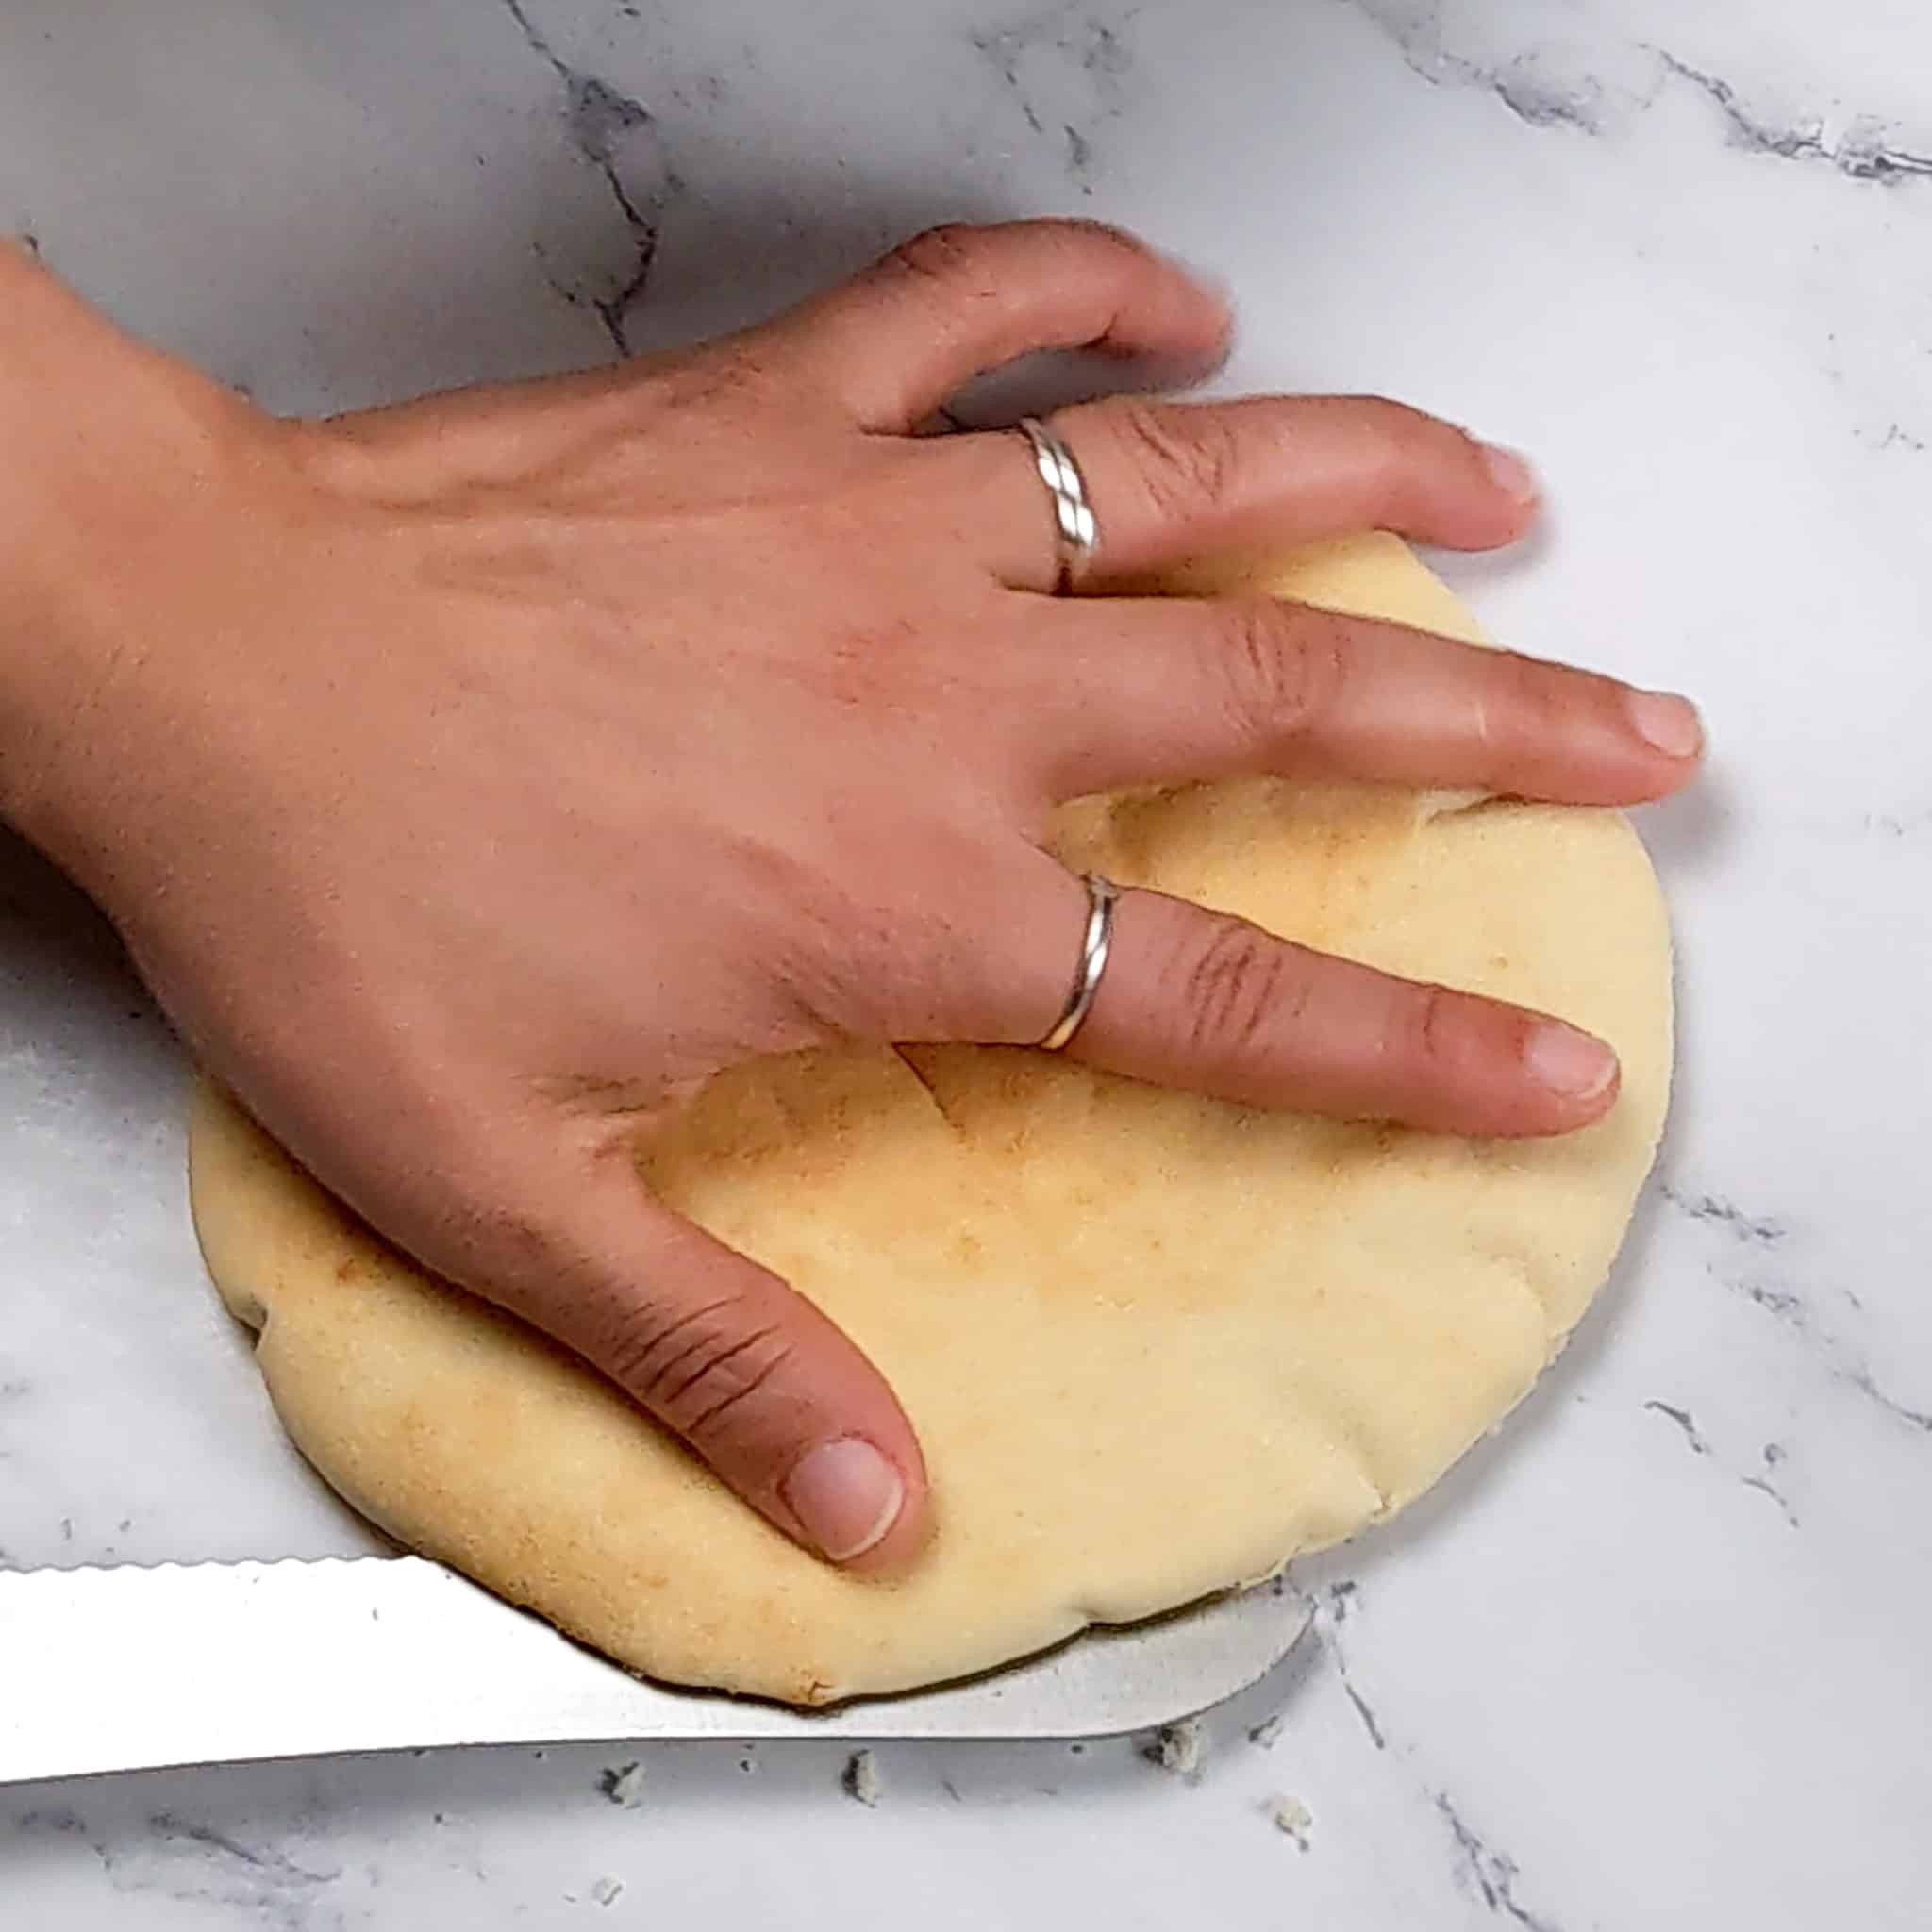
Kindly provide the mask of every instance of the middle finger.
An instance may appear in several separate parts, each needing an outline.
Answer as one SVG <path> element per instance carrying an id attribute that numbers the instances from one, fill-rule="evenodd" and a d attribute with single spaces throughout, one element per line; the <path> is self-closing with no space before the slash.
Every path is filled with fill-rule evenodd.
<path id="1" fill-rule="evenodd" d="M 1534 516 L 1538 489 L 1520 457 L 1483 444 L 1448 423 L 1393 402 L 1370 397 L 1276 396 L 1192 405 L 1121 396 L 1058 412 L 1051 425 L 1079 466 L 1100 529 L 1094 570 L 1101 582 L 1134 578 L 1200 556 L 1251 549 L 1283 550 L 1371 528 L 1390 530 L 1420 541 L 1465 550 L 1495 548 L 1523 535 Z M 1051 512 L 1028 447 L 1017 434 L 998 433 L 952 438 L 940 446 L 967 485 L 987 558 L 1001 579 L 1017 590 L 1051 590 L 1058 577 Z"/>
<path id="2" fill-rule="evenodd" d="M 1289 772 L 1418 787 L 1473 788 L 1513 796 L 1580 805 L 1627 805 L 1665 796 L 1690 776 L 1703 742 L 1696 710 L 1682 697 L 1639 691 L 1609 677 L 1411 629 L 1263 596 L 1212 598 L 1073 599 L 1034 614 L 1041 630 L 1020 656 L 1025 766 L 1051 801 L 1142 784 Z"/>

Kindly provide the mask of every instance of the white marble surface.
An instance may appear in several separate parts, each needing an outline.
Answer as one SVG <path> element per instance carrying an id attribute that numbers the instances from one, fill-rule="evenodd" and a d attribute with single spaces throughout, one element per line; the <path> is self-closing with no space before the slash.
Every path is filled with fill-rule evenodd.
<path id="1" fill-rule="evenodd" d="M 1231 385 L 1390 390 L 1533 451 L 1557 509 L 1530 554 L 1455 571 L 1509 641 L 1698 692 L 1718 747 L 1707 785 L 1646 821 L 1681 932 L 1684 1055 L 1671 1138 L 1614 1284 L 1545 1388 L 1403 1525 L 1301 1571 L 1321 1612 L 1271 1749 L 1224 1724 L 1192 1784 L 1118 1748 L 882 1750 L 875 1810 L 842 1796 L 830 1750 L 658 1750 L 639 1810 L 600 1795 L 604 1754 L 578 1749 L 153 1775 L 0 1791 L 0 1922 L 26 1928 L 747 1924 L 1528 1927 L 1532 1932 L 1922 1927 L 1932 1911 L 1932 1320 L 1924 1152 L 1932 1136 L 1932 18 L 1899 0 L 931 0 L 913 8 L 849 0 L 422 0 L 408 8 L 262 0 L 140 8 L 104 0 L 12 0 L 0 17 L 0 208 L 92 296 L 281 408 L 315 408 L 602 358 L 757 312 L 935 216 L 1076 209 L 1128 220 L 1229 277 L 1246 318 Z M 12 849 L 0 865 L 0 1563 L 318 1554 L 364 1541 L 281 1444 L 240 1341 L 205 1291 L 184 1218 L 174 1050 L 85 913 Z M 1305 1851 L 1265 1816 L 1275 1792 L 1312 1813 Z"/>

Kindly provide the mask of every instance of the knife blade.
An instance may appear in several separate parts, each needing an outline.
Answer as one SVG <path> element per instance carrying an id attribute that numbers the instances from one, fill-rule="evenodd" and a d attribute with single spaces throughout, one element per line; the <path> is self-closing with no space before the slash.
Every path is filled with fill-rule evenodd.
<path id="1" fill-rule="evenodd" d="M 913 1694 L 862 1699 L 822 1712 L 643 1682 L 441 1566 L 414 1557 L 0 1572 L 0 1784 L 125 1770 L 465 1745 L 705 1739 L 946 1740 L 1104 1737 L 1154 1727 L 1202 1712 L 1255 1684 L 1289 1654 L 1309 1622 L 1307 1607 L 1280 1584 L 1265 1584 L 1151 1623 L 1089 1632 L 1041 1657 L 968 1682 Z"/>

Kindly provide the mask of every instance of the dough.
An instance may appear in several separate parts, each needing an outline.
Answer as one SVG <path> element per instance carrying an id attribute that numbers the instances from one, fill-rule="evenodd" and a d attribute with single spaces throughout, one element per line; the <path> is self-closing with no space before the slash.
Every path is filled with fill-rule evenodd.
<path id="1" fill-rule="evenodd" d="M 1083 802 L 1066 810 L 1058 840 L 1066 862 L 1241 912 L 1278 932 L 1387 967 L 1547 1008 L 1609 1038 L 1624 1058 L 1622 1099 L 1606 1122 L 1559 1141 L 1483 1143 L 1236 1108 L 1114 1079 L 1029 1051 L 960 1048 L 815 1054 L 745 1067 L 719 1079 L 642 1166 L 665 1196 L 787 1276 L 841 1322 L 892 1381 L 924 1440 L 939 1531 L 924 1563 L 903 1581 L 862 1580 L 822 1567 L 745 1509 L 615 1390 L 506 1316 L 427 1278 L 370 1236 L 211 1088 L 197 1097 L 190 1148 L 194 1212 L 207 1260 L 230 1309 L 259 1329 L 258 1361 L 293 1440 L 345 1497 L 389 1530 L 648 1675 L 810 1704 L 936 1683 L 1041 1649 L 1093 1622 L 1133 1621 L 1263 1574 L 1384 1518 L 1418 1495 L 1530 1389 L 1606 1276 L 1661 1129 L 1671 1051 L 1670 943 L 1658 888 L 1637 837 L 1618 813 L 1265 780 Z M 1469 616 L 1399 542 L 1381 537 L 1312 551 L 1266 580 L 1283 593 L 1473 637 Z"/>

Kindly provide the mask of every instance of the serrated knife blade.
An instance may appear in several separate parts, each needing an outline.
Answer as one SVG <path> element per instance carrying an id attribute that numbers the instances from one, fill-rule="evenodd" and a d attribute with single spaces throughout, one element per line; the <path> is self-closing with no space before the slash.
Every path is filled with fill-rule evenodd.
<path id="1" fill-rule="evenodd" d="M 1267 1584 L 1147 1624 L 1090 1632 L 1051 1653 L 975 1680 L 916 1694 L 858 1700 L 823 1713 L 641 1682 L 441 1566 L 414 1557 L 0 1572 L 0 1784 L 136 1769 L 468 1745 L 663 1740 L 824 1738 L 846 1740 L 1077 1738 L 1119 1735 L 1195 1715 L 1253 1685 L 1289 1654 L 1309 1620 L 1301 1600 Z"/>

